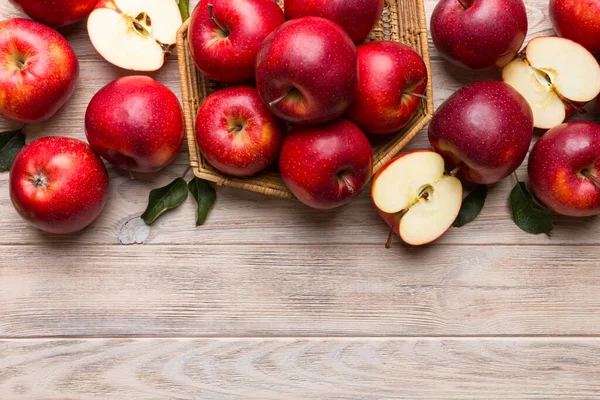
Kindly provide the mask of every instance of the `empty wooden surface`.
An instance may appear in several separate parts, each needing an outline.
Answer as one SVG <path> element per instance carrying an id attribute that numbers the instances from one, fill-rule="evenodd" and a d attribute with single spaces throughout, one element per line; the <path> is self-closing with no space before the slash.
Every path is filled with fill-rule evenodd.
<path id="1" fill-rule="evenodd" d="M 205 226 L 196 229 L 192 199 L 148 228 L 139 221 L 150 189 L 164 184 L 186 171 L 187 155 L 185 145 L 178 159 L 162 173 L 130 180 L 126 173 L 109 166 L 111 181 L 110 201 L 100 219 L 82 233 L 60 237 L 43 234 L 23 224 L 8 199 L 8 174 L 0 174 L 0 399 L 550 399 L 600 399 L 600 223 L 597 218 L 576 219 L 557 217 L 552 237 L 527 235 L 510 220 L 507 198 L 514 181 L 510 178 L 492 187 L 484 211 L 474 223 L 450 231 L 435 244 L 416 249 L 397 243 L 390 251 L 382 248 L 388 231 L 375 212 L 366 193 L 347 207 L 329 212 L 312 211 L 297 203 L 218 187 L 218 201 Z M 26 127 L 28 140 L 48 135 L 63 135 L 84 139 L 83 118 L 89 100 L 101 86 L 126 73 L 101 60 L 88 41 L 84 22 L 62 30 L 81 60 L 81 77 L 74 97 L 51 121 Z M 448 65 L 432 47 L 432 67 L 436 106 L 463 85 L 485 79 L 498 79 L 498 72 L 470 73 Z M 546 0 L 527 0 L 531 37 L 553 33 L 548 17 Z M 176 58 L 152 75 L 180 94 Z M 0 19 L 21 16 L 6 0 L 1 0 Z M 427 134 L 421 133 L 408 148 L 428 148 Z M 594 101 L 585 119 L 600 120 Z M 437 0 L 426 0 L 427 15 L 431 14 Z M 16 125 L 0 120 L 2 130 Z M 526 178 L 525 164 L 517 173 Z"/>

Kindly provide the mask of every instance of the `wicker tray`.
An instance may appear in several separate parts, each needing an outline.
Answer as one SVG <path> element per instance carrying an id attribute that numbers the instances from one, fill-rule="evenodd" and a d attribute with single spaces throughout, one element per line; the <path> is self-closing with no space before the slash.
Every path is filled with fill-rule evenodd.
<path id="1" fill-rule="evenodd" d="M 373 174 L 410 142 L 423 127 L 431 120 L 434 111 L 430 60 L 428 48 L 428 38 L 423 0 L 386 0 L 383 16 L 377 27 L 373 30 L 367 40 L 392 40 L 401 42 L 412 47 L 423 57 L 428 69 L 427 101 L 423 101 L 415 116 L 405 128 L 397 133 L 385 137 L 371 138 L 374 162 Z M 187 40 L 189 20 L 180 27 L 177 37 L 177 46 L 185 121 L 190 157 L 190 163 L 195 175 L 200 178 L 225 186 L 229 186 L 292 200 L 293 194 L 288 190 L 275 167 L 248 178 L 237 178 L 223 174 L 213 168 L 201 154 L 196 144 L 194 126 L 198 109 L 208 95 L 222 87 L 219 83 L 210 80 L 197 70 L 193 62 Z M 281 6 L 284 0 L 278 0 Z"/>

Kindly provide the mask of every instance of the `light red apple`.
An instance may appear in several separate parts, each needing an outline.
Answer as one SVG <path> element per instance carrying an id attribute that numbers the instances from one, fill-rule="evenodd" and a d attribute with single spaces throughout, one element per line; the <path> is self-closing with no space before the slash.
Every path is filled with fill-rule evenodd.
<path id="1" fill-rule="evenodd" d="M 155 172 L 170 164 L 179 152 L 184 138 L 184 132 L 182 108 L 175 94 L 162 84 L 147 76 L 127 76 L 115 80 L 104 87 L 94 96 L 88 106 L 85 117 L 86 136 L 93 149 L 105 159 L 123 169 L 136 172 Z"/>
<path id="2" fill-rule="evenodd" d="M 285 0 L 284 5 L 285 13 L 288 19 L 292 19 L 310 16 L 315 16 L 328 19 L 340 25 L 350 36 L 354 43 L 359 44 L 363 42 L 380 19 L 384 6 L 384 0 Z"/>
<path id="3" fill-rule="evenodd" d="M 191 54 L 198 69 L 211 79 L 227 83 L 240 83 L 253 81 L 256 56 L 265 38 L 273 31 L 285 22 L 285 15 L 274 0 L 201 0 L 192 13 L 188 32 Z"/>
<path id="4" fill-rule="evenodd" d="M 445 173 L 446 171 L 444 160 L 439 154 L 428 150 L 419 150 L 405 153 L 398 156 L 383 166 L 373 178 L 371 189 L 371 196 L 379 214 L 392 230 L 405 242 L 412 245 L 423 245 L 434 241 L 450 228 L 458 215 L 462 202 L 462 186 L 460 180 Z M 386 247 L 391 246 L 391 234 Z"/>
<path id="5" fill-rule="evenodd" d="M 427 68 L 423 60 L 418 53 L 406 45 L 390 41 L 376 41 L 358 46 L 357 51 L 359 70 L 359 88 L 357 97 L 346 112 L 345 117 L 357 124 L 364 132 L 372 134 L 387 134 L 396 132 L 405 126 L 412 118 L 416 112 L 421 102 L 427 87 Z"/>
<path id="6" fill-rule="evenodd" d="M 56 31 L 40 23 L 24 19 L 8 19 L 0 22 L 0 117 L 17 122 L 26 123 L 40 122 L 49 119 L 68 101 L 74 91 L 79 74 L 79 66 L 75 53 L 67 41 Z"/>
<path id="7" fill-rule="evenodd" d="M 356 49 L 351 39 L 340 26 L 328 20 L 318 17 L 306 17 L 288 21 L 268 36 L 257 57 L 256 70 L 256 82 L 259 93 L 272 112 L 283 119 L 296 124 L 315 124 L 330 121 L 342 115 L 357 95 L 358 87 L 358 71 Z"/>
<path id="8" fill-rule="evenodd" d="M 572 40 L 556 37 L 536 37 L 530 41 L 525 49 L 512 61 L 503 68 L 502 75 L 504 81 L 512 86 L 524 96 L 530 104 L 534 114 L 534 124 L 536 128 L 549 129 L 561 124 L 570 113 L 596 97 L 600 92 L 600 66 L 592 54 L 582 46 Z"/>
<path id="9" fill-rule="evenodd" d="M 105 166 L 101 160 L 86 143 L 75 139 L 60 137 L 45 137 L 27 144 L 15 157 L 11 170 L 9 187 L 11 200 L 16 210 L 28 223 L 41 230 L 52 233 L 61 234 L 71 233 L 83 229 L 94 221 L 104 208 L 108 196 L 109 178 Z"/>
<path id="10" fill-rule="evenodd" d="M 235 86 L 220 90 L 210 95 L 203 103 L 199 110 L 195 125 L 196 138 L 199 149 L 212 166 L 224 173 L 236 176 L 251 176 L 271 165 L 277 159 L 286 129 L 285 123 L 269 112 L 254 87 L 246 86 Z"/>
<path id="11" fill-rule="evenodd" d="M 92 44 L 99 54 L 109 62 L 123 69 L 138 71 L 154 71 L 160 69 L 175 47 L 176 41 L 176 34 L 182 23 L 182 17 L 176 0 L 99 0 L 95 8 L 88 18 L 87 25 L 88 34 Z"/>
<path id="12" fill-rule="evenodd" d="M 439 107 L 430 124 L 428 132 L 430 142 L 434 150 L 443 156 L 450 171 L 458 168 L 458 176 L 472 182 L 482 184 L 490 184 L 500 181 L 519 167 L 527 154 L 533 133 L 533 114 L 531 108 L 523 96 L 506 83 L 494 81 L 485 81 L 472 84 L 457 91 Z"/>
<path id="13" fill-rule="evenodd" d="M 33 19 L 47 25 L 54 27 L 60 27 L 72 24 L 86 17 L 92 11 L 98 0 L 8 0 Z"/>
<path id="14" fill-rule="evenodd" d="M 345 204 L 357 197 L 367 184 L 372 174 L 373 165 L 371 145 L 361 130 L 353 123 L 344 119 L 339 119 L 330 123 L 312 126 L 295 126 L 288 134 L 284 140 L 280 155 L 279 166 L 281 175 L 286 185 L 298 200 L 313 208 L 320 209 L 331 209 Z"/>
<path id="15" fill-rule="evenodd" d="M 528 25 L 526 9 L 523 0 L 439 0 L 431 16 L 431 34 L 435 46 L 448 60 L 457 65 L 476 70 L 490 69 L 504 66 L 513 59 L 522 46 L 527 33 Z"/>
<path id="16" fill-rule="evenodd" d="M 528 168 L 530 186 L 534 194 L 545 204 L 554 211 L 564 215 L 580 217 L 600 214 L 600 125 L 585 121 L 576 121 L 562 124 L 550 130 L 537 141 L 530 154 Z"/>
<path id="17" fill-rule="evenodd" d="M 550 0 L 549 5 L 549 13 L 555 30 L 561 36 L 574 41 L 580 44 L 593 53 L 600 53 L 600 0 Z"/>

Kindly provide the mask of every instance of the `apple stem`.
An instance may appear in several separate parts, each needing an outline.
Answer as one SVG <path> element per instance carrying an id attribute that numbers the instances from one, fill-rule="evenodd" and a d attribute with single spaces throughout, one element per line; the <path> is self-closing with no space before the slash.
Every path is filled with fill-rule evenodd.
<path id="1" fill-rule="evenodd" d="M 293 87 L 292 87 L 284 94 L 278 98 L 270 102 L 269 101 L 269 106 L 273 107 L 277 105 L 291 93 L 296 89 Z"/>
<path id="2" fill-rule="evenodd" d="M 352 185 L 345 172 L 341 174 L 339 174 L 339 178 L 347 187 L 349 192 L 352 194 L 356 191 L 355 190 Z"/>
<path id="3" fill-rule="evenodd" d="M 457 0 L 459 4 L 463 7 L 464 10 L 467 10 L 469 7 L 465 4 L 463 0 Z"/>
<path id="4" fill-rule="evenodd" d="M 567 104 L 572 107 L 573 107 L 574 110 L 581 114 L 585 114 L 588 112 L 587 111 L 572 101 L 566 98 L 559 94 L 559 96 L 563 102 Z"/>
<path id="5" fill-rule="evenodd" d="M 463 165 L 462 161 L 461 163 L 448 173 L 449 176 L 456 177 L 457 175 L 460 171 Z"/>
<path id="6" fill-rule="evenodd" d="M 424 100 L 428 100 L 428 97 L 422 94 L 420 94 L 412 92 L 405 92 L 406 95 L 417 97 Z"/>
<path id="7" fill-rule="evenodd" d="M 213 11 L 213 4 L 208 4 L 208 8 L 210 15 L 210 17 L 213 23 L 227 35 L 229 35 L 229 30 L 226 29 L 220 25 L 217 21 Z"/>
<path id="8" fill-rule="evenodd" d="M 239 126 L 234 126 L 236 127 L 233 127 L 227 130 L 227 133 L 231 133 L 235 131 L 239 132 L 243 129 Z"/>
<path id="9" fill-rule="evenodd" d="M 593 175 L 587 170 L 582 170 L 581 173 L 582 175 L 594 183 L 594 184 L 600 188 L 600 179 L 597 177 Z"/>
<path id="10" fill-rule="evenodd" d="M 391 248 L 393 239 L 394 230 L 404 215 L 407 213 L 408 209 L 404 209 L 402 210 L 401 210 L 391 226 L 387 241 L 386 242 L 384 247 L 388 249 Z"/>

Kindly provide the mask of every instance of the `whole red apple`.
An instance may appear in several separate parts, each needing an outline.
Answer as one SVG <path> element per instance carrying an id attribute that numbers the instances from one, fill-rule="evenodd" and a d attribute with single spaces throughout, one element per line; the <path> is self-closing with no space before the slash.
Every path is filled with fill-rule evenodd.
<path id="1" fill-rule="evenodd" d="M 290 122 L 298 124 L 314 124 L 330 121 L 342 115 L 356 96 L 358 89 L 358 73 L 356 49 L 351 39 L 340 26 L 328 20 L 317 17 L 306 17 L 288 21 L 268 36 L 257 57 L 256 70 L 256 82 L 259 93 L 272 112 Z"/>
<path id="2" fill-rule="evenodd" d="M 182 109 L 176 96 L 168 88 L 148 76 L 127 76 L 115 80 L 104 87 L 94 96 L 88 106 L 85 117 L 86 136 L 92 148 L 105 159 L 123 169 L 136 172 L 154 172 L 163 168 L 173 161 L 180 149 L 184 138 L 184 130 Z"/>
<path id="3" fill-rule="evenodd" d="M 531 108 L 523 96 L 505 82 L 485 81 L 469 85 L 457 91 L 439 107 L 430 124 L 428 132 L 430 142 L 434 150 L 443 156 L 449 169 L 460 167 L 458 176 L 475 183 L 488 184 L 498 182 L 518 168 L 526 156 L 533 135 L 533 114 Z"/>
<path id="4" fill-rule="evenodd" d="M 536 196 L 551 209 L 560 214 L 579 217 L 595 215 L 600 213 L 600 125 L 585 121 L 576 121 L 562 124 L 549 130 L 534 146 L 529 157 L 528 171 L 531 189 Z"/>
<path id="5" fill-rule="evenodd" d="M 555 30 L 561 36 L 572 40 L 580 44 L 593 53 L 600 53 L 600 0 L 550 0 L 549 7 L 551 19 Z"/>
<path id="6" fill-rule="evenodd" d="M 384 6 L 384 0 L 285 0 L 284 5 L 285 13 L 288 19 L 292 19 L 310 16 L 315 16 L 325 18 L 334 22 L 341 26 L 350 36 L 354 43 L 359 44 L 363 42 L 380 19 Z"/>
<path id="7" fill-rule="evenodd" d="M 17 212 L 29 223 L 39 229 L 50 233 L 65 234 L 81 230 L 93 222 L 102 211 L 108 197 L 109 179 L 107 171 L 102 161 L 86 143 L 75 139 L 60 137 L 46 137 L 34 141 L 25 146 L 16 156 L 11 169 L 9 188 L 11 200 Z"/>
<path id="8" fill-rule="evenodd" d="M 0 82 L 0 117 L 17 122 L 26 123 L 40 122 L 49 119 L 68 101 L 74 91 L 79 74 L 79 66 L 75 53 L 67 41 L 54 30 L 42 24 L 27 19 L 11 19 L 0 22 Z"/>
<path id="9" fill-rule="evenodd" d="M 345 204 L 357 197 L 367 184 L 372 174 L 373 164 L 371 147 L 367 138 L 357 126 L 348 120 L 340 119 L 326 124 L 311 126 L 295 126 L 288 134 L 284 140 L 280 156 L 279 165 L 281 175 L 286 185 L 298 200 L 311 207 L 318 209 L 331 209 Z"/>
<path id="10" fill-rule="evenodd" d="M 200 150 L 212 166 L 225 173 L 236 176 L 251 176 L 271 165 L 278 157 L 285 132 L 285 124 L 271 113 L 263 103 L 254 87 L 246 86 L 236 86 L 220 90 L 209 96 L 203 103 L 198 112 L 195 127 L 197 143 Z"/>
<path id="11" fill-rule="evenodd" d="M 69 25 L 79 21 L 85 17 L 92 11 L 98 0 L 8 0 L 33 19 L 47 25 L 54 27 L 59 27 Z"/>
<path id="12" fill-rule="evenodd" d="M 520 49 L 527 34 L 528 24 L 525 5 L 522 0 L 439 0 L 431 16 L 431 35 L 436 48 L 450 61 L 460 66 L 477 70 L 502 67 L 512 60 Z"/>
<path id="13" fill-rule="evenodd" d="M 265 38 L 273 31 L 285 22 L 285 17 L 283 12 L 274 0 L 201 0 L 192 14 L 188 33 L 191 52 L 196 65 L 208 78 L 227 83 L 236 83 L 253 81 L 256 56 Z"/>
<path id="14" fill-rule="evenodd" d="M 359 89 L 357 97 L 344 116 L 357 124 L 363 131 L 373 134 L 388 134 L 398 131 L 408 123 L 417 110 L 421 101 L 420 95 L 424 95 L 427 85 L 427 69 L 422 57 L 411 48 L 398 42 L 387 41 L 375 41 L 357 47 L 359 71 Z"/>

